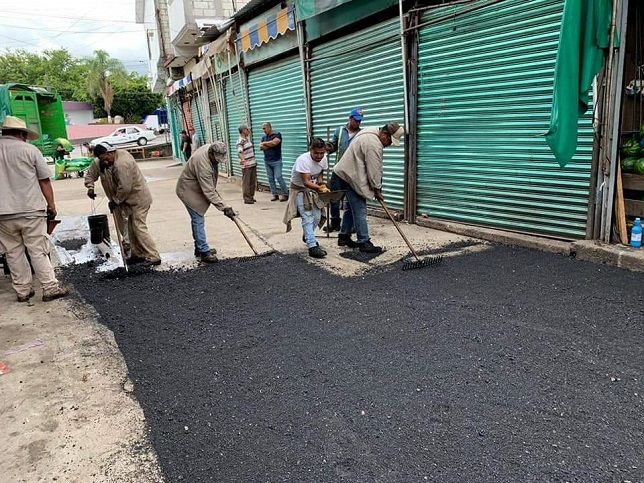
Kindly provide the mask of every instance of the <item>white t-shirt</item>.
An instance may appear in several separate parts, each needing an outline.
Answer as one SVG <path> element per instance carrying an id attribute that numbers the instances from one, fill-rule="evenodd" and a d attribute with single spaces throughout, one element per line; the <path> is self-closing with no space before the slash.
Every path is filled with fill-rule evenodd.
<path id="1" fill-rule="evenodd" d="M 298 157 L 293 167 L 291 178 L 291 183 L 300 187 L 305 187 L 302 174 L 309 174 L 313 180 L 324 170 L 328 170 L 328 162 L 326 154 L 319 163 L 312 159 L 310 154 L 308 151 Z"/>

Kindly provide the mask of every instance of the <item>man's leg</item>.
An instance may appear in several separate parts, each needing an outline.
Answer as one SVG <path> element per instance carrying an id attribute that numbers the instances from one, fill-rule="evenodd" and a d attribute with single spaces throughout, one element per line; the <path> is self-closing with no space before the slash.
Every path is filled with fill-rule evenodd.
<path id="1" fill-rule="evenodd" d="M 317 246 L 317 241 L 314 233 L 316 220 L 313 211 L 306 211 L 304 205 L 304 193 L 297 193 L 296 203 L 299 215 L 300 214 L 304 237 L 308 249 Z"/>
<path id="2" fill-rule="evenodd" d="M 345 213 L 350 210 L 352 214 L 353 222 L 357 235 L 357 239 L 358 243 L 364 243 L 369 241 L 369 235 L 367 219 L 367 200 L 356 193 L 351 187 L 347 185 L 346 196 L 349 205 Z M 341 233 L 350 233 L 351 226 L 346 226 L 343 218 Z"/>
<path id="3" fill-rule="evenodd" d="M 243 198 L 244 202 L 248 204 L 253 203 L 253 198 L 254 190 L 251 185 L 252 181 L 252 172 L 253 168 L 242 168 L 242 188 Z"/>
<path id="4" fill-rule="evenodd" d="M 210 253 L 210 248 L 208 244 L 205 229 L 205 218 L 197 212 L 186 206 L 190 216 L 191 220 L 192 233 L 194 242 L 195 249 L 198 254 Z"/>
<path id="5" fill-rule="evenodd" d="M 268 162 L 265 162 L 265 165 L 269 184 L 270 190 L 274 197 L 278 195 L 275 180 L 274 165 Z"/>
<path id="6" fill-rule="evenodd" d="M 28 297 L 32 288 L 32 279 L 31 268 L 25 254 L 25 245 L 22 238 L 21 220 L 25 221 L 25 218 L 0 221 L 0 244 L 3 245 L 6 251 L 6 260 L 11 271 L 12 283 L 13 288 L 19 298 Z"/>
<path id="7" fill-rule="evenodd" d="M 49 243 L 46 237 L 46 219 L 44 218 L 37 218 L 27 219 L 22 232 L 25 246 L 29 254 L 30 259 L 36 278 L 39 280 L 43 290 L 43 296 L 47 297 L 61 290 L 49 257 Z"/>
<path id="8" fill-rule="evenodd" d="M 288 195 L 288 189 L 282 174 L 282 170 L 283 166 L 282 160 L 280 160 L 274 165 L 274 170 L 275 176 L 280 187 L 280 195 L 287 197 Z"/>
<path id="9" fill-rule="evenodd" d="M 136 206 L 131 208 L 131 212 L 128 219 L 128 226 L 130 234 L 130 242 L 133 255 L 144 258 L 150 262 L 156 262 L 160 261 L 160 255 L 152 238 L 149 233 L 146 222 L 148 212 L 150 208 L 149 206 Z"/>
<path id="10" fill-rule="evenodd" d="M 252 166 L 254 167 L 248 168 L 249 172 L 249 193 L 250 197 L 254 202 L 254 197 L 257 186 L 257 166 Z"/>

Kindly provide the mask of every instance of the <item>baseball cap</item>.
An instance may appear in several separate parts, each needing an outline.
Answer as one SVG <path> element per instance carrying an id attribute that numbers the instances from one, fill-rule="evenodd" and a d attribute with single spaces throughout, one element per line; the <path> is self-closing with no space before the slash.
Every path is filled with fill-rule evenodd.
<path id="1" fill-rule="evenodd" d="M 391 137 L 392 144 L 396 146 L 400 146 L 400 139 L 404 133 L 404 128 L 395 122 L 391 122 L 387 124 L 387 130 Z"/>
<path id="2" fill-rule="evenodd" d="M 352 117 L 357 121 L 362 121 L 363 119 L 363 109 L 361 108 L 355 108 L 351 111 L 350 116 L 351 117 Z"/>

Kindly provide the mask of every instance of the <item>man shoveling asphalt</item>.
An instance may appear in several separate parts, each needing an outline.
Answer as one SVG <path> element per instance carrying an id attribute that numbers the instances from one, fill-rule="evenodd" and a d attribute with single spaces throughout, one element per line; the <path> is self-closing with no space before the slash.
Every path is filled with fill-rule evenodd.
<path id="1" fill-rule="evenodd" d="M 329 188 L 333 190 L 345 190 L 348 206 L 344 213 L 338 238 L 338 245 L 353 248 L 359 248 L 361 252 L 370 253 L 382 253 L 382 247 L 374 246 L 369 237 L 367 218 L 367 201 L 374 198 L 382 201 L 383 148 L 393 145 L 398 146 L 405 129 L 395 122 L 391 122 L 380 128 L 366 128 L 356 134 L 341 160 L 335 165 Z M 357 243 L 351 239 L 351 231 L 354 226 L 357 234 Z"/>
<path id="2" fill-rule="evenodd" d="M 203 263 L 214 263 L 218 261 L 217 257 L 212 253 L 207 241 L 204 216 L 210 205 L 213 205 L 231 219 L 235 217 L 233 209 L 225 203 L 217 191 L 218 173 L 218 163 L 226 161 L 227 147 L 223 142 L 217 141 L 211 144 L 206 144 L 195 151 L 190 158 L 179 178 L 176 187 L 176 193 L 186 207 L 190 215 L 195 249 L 194 253 Z"/>

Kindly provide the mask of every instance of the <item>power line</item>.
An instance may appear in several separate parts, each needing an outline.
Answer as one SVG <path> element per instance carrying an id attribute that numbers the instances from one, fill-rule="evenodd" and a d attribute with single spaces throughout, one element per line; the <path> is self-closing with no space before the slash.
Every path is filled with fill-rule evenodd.
<path id="1" fill-rule="evenodd" d="M 132 30 L 124 31 L 126 30 L 116 31 L 99 31 L 95 30 L 89 31 L 74 31 L 66 30 L 50 29 L 34 27 L 16 26 L 14 25 L 0 24 L 0 27 L 14 28 L 18 29 L 35 30 L 45 32 L 54 32 L 74 34 L 106 34 L 129 33 L 143 33 L 143 30 Z"/>
<path id="2" fill-rule="evenodd" d="M 19 11 L 0 10 L 0 17 L 9 18 L 15 18 L 14 15 L 24 15 L 30 18 L 38 17 L 50 19 L 59 19 L 76 20 L 79 18 L 76 16 L 58 16 L 46 14 L 36 14 L 29 12 Z M 112 23 L 118 23 L 137 24 L 136 21 L 123 20 L 111 19 L 95 19 L 85 18 L 84 20 L 97 22 Z M 1 15 L 4 13 L 12 14 L 10 15 Z"/>
<path id="3" fill-rule="evenodd" d="M 7 36 L 3 34 L 0 34 L 0 36 L 19 43 L 20 44 L 32 45 L 33 46 L 40 47 L 40 44 L 35 43 L 22 40 Z"/>

